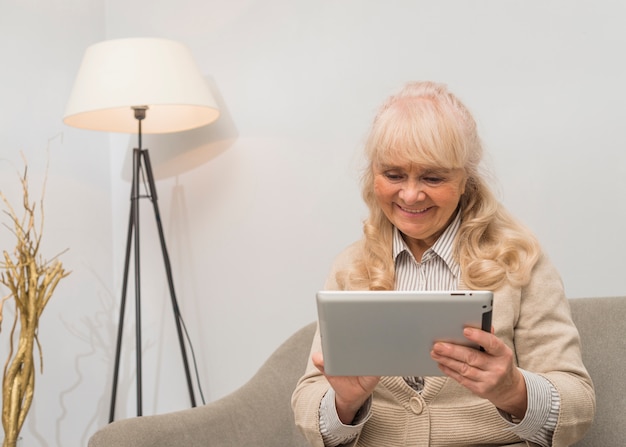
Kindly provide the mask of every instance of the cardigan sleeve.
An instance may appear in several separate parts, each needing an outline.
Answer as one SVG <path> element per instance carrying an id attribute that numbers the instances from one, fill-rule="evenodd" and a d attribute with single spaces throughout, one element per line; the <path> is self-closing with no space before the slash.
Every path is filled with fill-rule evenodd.
<path id="1" fill-rule="evenodd" d="M 560 276 L 548 259 L 544 256 L 539 261 L 534 269 L 531 281 L 520 290 L 517 303 L 510 303 L 517 312 L 512 338 L 519 366 L 524 369 L 541 375 L 551 382 L 558 392 L 561 402 L 559 415 L 553 438 L 553 447 L 570 446 L 583 436 L 592 423 L 595 412 L 595 395 L 591 379 L 582 361 L 580 338 L 572 319 L 569 305 Z"/>
<path id="2" fill-rule="evenodd" d="M 305 373 L 300 379 L 293 394 L 291 402 L 296 424 L 312 447 L 324 447 L 324 442 L 320 430 L 320 405 L 330 386 L 326 379 L 312 363 L 311 354 L 322 350 L 318 325 L 313 341 Z M 336 257 L 325 285 L 325 290 L 337 290 L 339 287 L 337 283 L 337 271 L 349 264 L 361 248 L 361 243 L 357 242 L 350 246 Z M 358 435 L 353 441 L 345 445 L 345 447 L 354 446 L 358 440 Z"/>
<path id="3" fill-rule="evenodd" d="M 312 363 L 310 355 L 305 373 L 299 380 L 293 393 L 291 402 L 295 418 L 295 423 L 312 447 L 324 447 L 324 442 L 320 428 L 320 408 L 322 400 L 330 388 L 328 382 Z M 318 326 L 313 342 L 311 352 L 321 351 L 321 345 Z M 358 440 L 358 436 L 350 443 L 346 444 L 346 447 L 354 446 Z"/>

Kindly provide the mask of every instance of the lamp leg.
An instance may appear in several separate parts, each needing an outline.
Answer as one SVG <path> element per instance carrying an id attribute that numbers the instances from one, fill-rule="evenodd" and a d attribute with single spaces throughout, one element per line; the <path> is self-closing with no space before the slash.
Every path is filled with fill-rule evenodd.
<path id="1" fill-rule="evenodd" d="M 139 243 L 139 227 L 138 223 L 139 203 L 139 176 L 141 164 L 140 151 L 135 149 L 133 155 L 133 168 L 131 192 L 131 202 L 125 257 L 119 319 L 117 337 L 111 401 L 109 416 L 109 423 L 114 421 L 118 381 L 125 312 L 129 270 L 130 265 L 131 249 L 133 245 L 133 235 L 135 244 L 135 285 L 136 311 L 136 346 L 137 378 L 137 407 L 138 417 L 142 412 L 141 358 L 141 324 L 139 303 L 140 299 L 140 280 L 138 251 Z"/>
<path id="2" fill-rule="evenodd" d="M 116 347 L 114 371 L 112 385 L 112 392 L 109 416 L 109 423 L 114 420 L 118 382 L 120 359 L 123 330 L 124 318 L 126 302 L 126 295 L 128 280 L 128 275 L 130 259 L 130 251 L 132 243 L 133 223 L 133 206 L 135 202 L 131 202 L 131 207 L 128 230 L 124 268 L 122 291 L 120 306 L 119 321 L 118 326 Z"/>
<path id="3" fill-rule="evenodd" d="M 139 201 L 140 197 L 139 192 L 139 174 L 141 167 L 141 149 L 134 149 L 133 154 L 133 172 L 135 173 L 132 187 L 133 191 L 131 200 L 135 202 L 133 209 L 133 219 L 135 227 L 134 236 L 134 255 L 135 277 L 135 303 L 136 307 L 135 312 L 136 319 L 135 326 L 136 345 L 135 349 L 136 353 L 136 388 L 137 410 L 137 416 L 142 416 L 142 352 L 141 329 L 141 298 L 140 263 L 139 210 Z"/>
<path id="4" fill-rule="evenodd" d="M 185 373 L 190 398 L 191 406 L 196 408 L 196 402 L 191 377 L 189 365 L 181 324 L 181 316 L 175 292 L 171 264 L 166 245 L 162 223 L 158 205 L 158 201 L 152 168 L 148 151 L 147 149 L 143 149 L 141 153 L 143 157 L 147 177 L 148 181 L 149 193 L 153 205 L 155 217 L 158 229 L 163 258 L 166 271 L 167 279 L 177 332 Z"/>

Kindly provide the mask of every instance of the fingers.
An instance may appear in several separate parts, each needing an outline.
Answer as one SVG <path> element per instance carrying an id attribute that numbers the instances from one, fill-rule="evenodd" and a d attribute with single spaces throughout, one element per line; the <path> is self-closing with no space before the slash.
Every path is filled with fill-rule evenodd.
<path id="1" fill-rule="evenodd" d="M 506 350 L 506 346 L 493 334 L 474 328 L 465 328 L 464 333 L 465 337 L 470 341 L 482 347 L 484 352 L 465 346 L 441 342 L 435 343 L 431 352 L 431 357 L 438 363 L 441 371 L 460 382 L 468 381 L 479 381 L 485 379 L 486 372 L 493 368 L 493 364 L 494 358 L 499 356 Z"/>
<path id="2" fill-rule="evenodd" d="M 484 355 L 477 349 L 453 343 L 445 342 L 436 342 L 433 347 L 433 353 L 441 357 L 447 357 L 459 364 L 459 367 L 463 367 L 462 364 L 466 364 L 470 366 L 479 367 L 484 359 Z M 493 335 L 478 329 L 470 328 L 465 328 L 464 333 L 465 337 L 473 343 L 483 347 L 485 352 L 491 354 L 498 350 L 498 339 Z"/>
<path id="3" fill-rule="evenodd" d="M 481 397 L 487 398 L 495 403 L 500 400 L 509 393 L 512 384 L 518 379 L 519 372 L 515 366 L 513 351 L 493 334 L 478 329 L 468 328 L 464 332 L 467 339 L 484 347 L 484 352 L 465 346 L 442 342 L 435 343 L 431 352 L 431 356 L 438 364 L 441 371 Z"/>
<path id="4" fill-rule="evenodd" d="M 431 352 L 431 357 L 438 363 L 441 370 L 447 375 L 458 380 L 463 378 L 474 381 L 481 379 L 486 363 L 485 354 L 475 349 L 448 343 L 436 343 Z"/>
<path id="5" fill-rule="evenodd" d="M 505 344 L 498 338 L 494 334 L 494 330 L 493 326 L 490 333 L 477 328 L 468 327 L 464 329 L 464 336 L 470 341 L 482 347 L 484 351 L 494 356 L 502 355 L 506 348 Z"/>

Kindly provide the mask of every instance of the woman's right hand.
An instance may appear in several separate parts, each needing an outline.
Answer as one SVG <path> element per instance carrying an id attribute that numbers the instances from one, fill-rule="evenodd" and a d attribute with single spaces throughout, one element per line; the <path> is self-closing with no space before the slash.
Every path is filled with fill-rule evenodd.
<path id="1" fill-rule="evenodd" d="M 316 352 L 312 354 L 312 361 L 319 371 L 324 375 L 335 392 L 335 403 L 338 416 L 342 423 L 347 425 L 352 423 L 356 414 L 371 395 L 380 380 L 380 376 L 331 376 L 325 374 L 323 356 L 321 352 Z"/>

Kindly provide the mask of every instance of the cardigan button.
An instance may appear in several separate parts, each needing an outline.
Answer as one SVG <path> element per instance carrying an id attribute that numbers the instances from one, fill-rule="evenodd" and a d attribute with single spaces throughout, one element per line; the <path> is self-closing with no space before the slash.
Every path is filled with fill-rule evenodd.
<path id="1" fill-rule="evenodd" d="M 412 412 L 417 415 L 421 414 L 423 410 L 423 404 L 421 400 L 417 397 L 412 397 L 409 402 L 409 406 L 410 406 Z"/>

